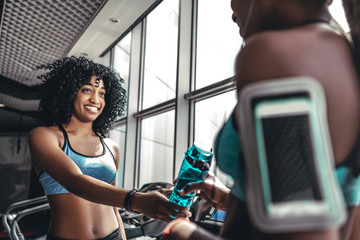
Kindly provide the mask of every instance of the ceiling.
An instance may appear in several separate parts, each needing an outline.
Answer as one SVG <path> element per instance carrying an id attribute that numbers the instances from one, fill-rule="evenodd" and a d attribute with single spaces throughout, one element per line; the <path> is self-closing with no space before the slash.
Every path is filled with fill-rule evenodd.
<path id="1" fill-rule="evenodd" d="M 103 54 L 134 26 L 153 8 L 162 0 L 35 0 L 28 1 L 20 0 L 0 0 L 0 11 L 1 15 L 0 26 L 0 134 L 25 132 L 39 124 L 37 109 L 39 101 L 39 88 L 40 80 L 36 77 L 43 72 L 37 69 L 37 66 L 50 63 L 57 59 L 73 55 L 78 56 L 82 55 L 94 60 Z"/>

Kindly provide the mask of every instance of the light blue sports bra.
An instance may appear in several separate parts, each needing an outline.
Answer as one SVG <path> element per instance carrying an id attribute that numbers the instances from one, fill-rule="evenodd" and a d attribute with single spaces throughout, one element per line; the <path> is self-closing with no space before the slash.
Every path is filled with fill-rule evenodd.
<path id="1" fill-rule="evenodd" d="M 115 181 L 117 169 L 115 164 L 114 157 L 110 150 L 101 137 L 99 137 L 103 148 L 103 154 L 96 156 L 86 156 L 79 153 L 72 149 L 69 141 L 68 136 L 65 130 L 62 126 L 58 126 L 64 135 L 64 145 L 62 149 L 66 155 L 67 155 L 75 162 L 82 172 L 84 174 L 95 178 L 103 181 L 110 184 Z M 43 187 L 45 195 L 64 194 L 69 192 L 61 185 L 45 172 L 42 172 L 39 176 L 39 180 Z"/>
<path id="2" fill-rule="evenodd" d="M 234 184 L 232 188 L 232 193 L 237 197 L 243 201 L 246 201 L 245 190 L 246 173 L 245 168 L 245 162 L 243 154 L 243 150 L 239 147 L 239 142 L 237 130 L 234 128 L 234 122 L 232 113 L 231 115 L 217 135 L 214 145 L 214 154 L 217 163 L 220 169 L 232 177 L 234 181 Z M 354 178 L 350 167 L 346 166 L 341 166 L 336 169 L 336 175 L 347 205 L 360 205 L 360 176 Z"/>

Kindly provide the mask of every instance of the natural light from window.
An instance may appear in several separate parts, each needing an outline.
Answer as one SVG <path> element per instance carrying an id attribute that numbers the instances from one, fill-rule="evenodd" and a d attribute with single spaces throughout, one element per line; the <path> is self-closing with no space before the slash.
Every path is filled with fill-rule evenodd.
<path id="1" fill-rule="evenodd" d="M 349 27 L 347 22 L 341 0 L 334 0 L 332 4 L 330 5 L 329 9 L 331 14 L 334 18 L 340 25 L 344 30 L 346 32 L 350 31 L 349 30 Z"/>

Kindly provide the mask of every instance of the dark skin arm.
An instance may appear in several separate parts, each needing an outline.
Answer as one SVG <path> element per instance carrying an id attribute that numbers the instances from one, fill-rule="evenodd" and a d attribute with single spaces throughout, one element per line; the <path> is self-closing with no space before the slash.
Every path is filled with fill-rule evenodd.
<path id="1" fill-rule="evenodd" d="M 252 235 L 251 226 L 248 217 L 245 204 L 234 196 L 232 193 L 226 192 L 226 197 L 223 203 L 215 202 L 220 205 L 227 206 L 228 211 L 225 219 L 224 224 L 221 230 L 220 236 L 211 233 L 197 226 L 194 223 L 180 219 L 174 221 L 170 223 L 164 231 L 165 232 L 169 231 L 172 233 L 165 239 L 172 240 L 181 240 L 185 239 L 196 240 L 216 240 L 235 239 L 239 239 L 241 233 L 241 239 L 250 240 Z M 211 190 L 204 184 L 193 184 L 192 188 L 187 188 L 186 193 L 191 189 L 194 190 L 195 189 L 200 190 L 200 187 L 203 195 L 211 195 Z M 195 186 L 199 186 L 199 188 L 195 188 Z"/>
<path id="2" fill-rule="evenodd" d="M 344 144 L 344 137 L 340 138 L 339 134 L 345 129 L 339 130 L 340 123 L 338 119 L 341 109 L 337 105 L 336 99 L 339 91 L 347 91 L 349 105 L 355 101 L 352 97 L 358 95 L 352 91 L 358 88 L 350 87 L 353 83 L 353 69 L 351 69 L 351 59 L 348 47 L 343 39 L 329 31 L 318 26 L 314 26 L 314 30 L 309 27 L 308 29 L 294 30 L 272 34 L 268 33 L 260 34 L 249 41 L 247 46 L 242 50 L 238 56 L 236 64 L 236 80 L 239 94 L 243 88 L 249 84 L 272 79 L 285 79 L 292 76 L 310 76 L 315 78 L 323 85 L 328 105 L 328 118 L 335 156 L 335 161 L 341 161 L 347 154 L 349 145 Z M 298 233 L 280 234 L 266 234 L 253 227 L 252 230 L 252 239 L 282 239 L 286 240 L 301 239 L 307 240 L 312 239 L 340 239 L 340 233 L 339 228 L 327 229 L 316 231 Z M 331 66 L 336 67 L 341 70 L 336 72 L 342 75 L 342 79 L 347 78 L 347 85 L 339 85 L 338 77 L 334 77 L 334 73 L 329 73 Z M 310 40 L 313 38 L 325 40 L 321 45 L 316 44 L 306 47 L 303 45 L 306 39 Z M 225 224 L 223 231 L 224 236 L 229 236 L 228 233 L 235 234 L 230 227 L 228 230 Z M 343 60 L 339 62 L 335 61 L 329 56 L 338 56 Z M 246 211 L 239 210 L 239 214 L 243 214 L 248 215 Z M 349 116 L 349 119 L 355 119 L 358 117 Z M 347 62 L 349 67 L 340 63 Z M 313 34 L 315 28 L 318 33 Z M 346 141 L 353 141 L 350 137 Z M 310 63 L 310 59 L 316 61 Z M 233 217 L 232 223 L 237 217 Z M 338 142 L 342 138 L 342 143 Z M 242 226 L 238 225 L 238 229 Z"/>
<path id="3" fill-rule="evenodd" d="M 124 207 L 123 204 L 125 196 L 129 190 L 121 189 L 89 176 L 83 174 L 76 164 L 63 152 L 59 145 L 59 140 L 54 132 L 48 128 L 44 127 L 40 127 L 33 130 L 29 136 L 29 143 L 32 159 L 38 167 L 46 172 L 69 191 L 74 194 L 90 201 L 116 207 Z M 131 206 L 133 210 L 138 211 L 149 217 L 166 221 L 172 221 L 171 215 L 181 217 L 187 217 L 189 213 L 187 209 L 172 203 L 163 195 L 157 192 L 149 193 L 135 193 Z"/>
<path id="4" fill-rule="evenodd" d="M 355 207 L 357 208 L 354 208 L 354 216 L 355 214 L 354 219 L 353 226 L 355 226 L 349 237 L 349 240 L 358 240 L 360 235 L 360 230 L 358 226 L 360 226 L 360 209 L 359 207 Z"/>
<path id="5" fill-rule="evenodd" d="M 348 208 L 348 214 L 346 222 L 341 229 L 341 239 L 345 240 L 349 239 L 353 240 L 350 238 L 356 234 L 352 232 L 355 225 L 355 229 L 357 229 L 360 223 L 358 213 L 360 208 L 356 206 L 351 206 L 349 207 Z M 356 235 L 359 236 L 359 232 L 357 232 Z"/>

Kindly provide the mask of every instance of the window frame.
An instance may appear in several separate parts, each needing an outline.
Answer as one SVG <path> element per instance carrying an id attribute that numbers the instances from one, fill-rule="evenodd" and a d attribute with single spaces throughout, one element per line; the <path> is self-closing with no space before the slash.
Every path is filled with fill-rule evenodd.
<path id="1" fill-rule="evenodd" d="M 196 49 L 197 15 L 197 0 L 181 0 L 179 4 L 178 50 L 177 59 L 176 90 L 175 98 L 166 101 L 151 107 L 141 110 L 141 103 L 142 99 L 140 95 L 143 91 L 144 66 L 145 52 L 146 16 L 135 26 L 131 27 L 132 35 L 130 65 L 127 116 L 118 120 L 114 126 L 126 124 L 125 155 L 123 181 L 125 189 L 139 188 L 140 155 L 141 120 L 169 111 L 175 110 L 174 149 L 173 167 L 172 174 L 175 179 L 183 159 L 183 154 L 193 141 L 194 137 L 195 113 L 195 102 L 219 95 L 235 89 L 236 85 L 233 77 L 228 78 L 202 88 L 195 90 Z"/>

